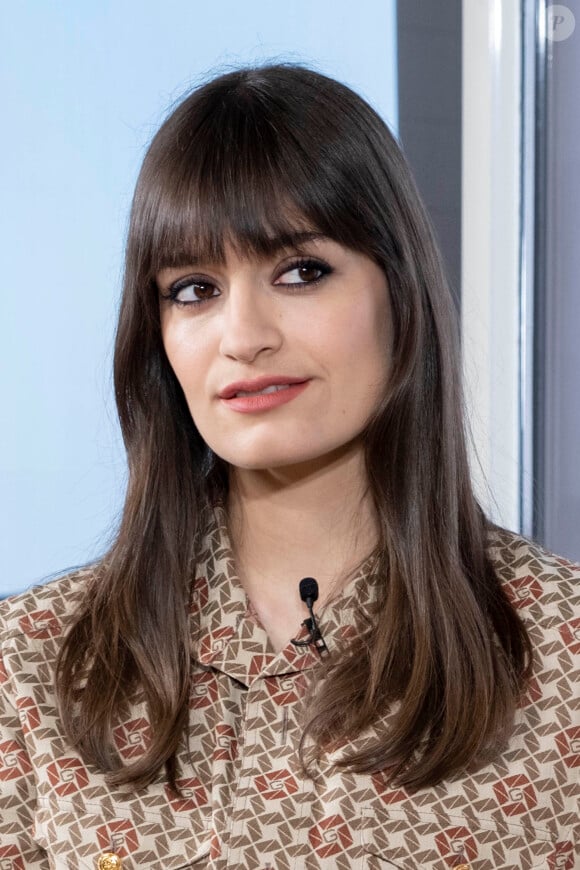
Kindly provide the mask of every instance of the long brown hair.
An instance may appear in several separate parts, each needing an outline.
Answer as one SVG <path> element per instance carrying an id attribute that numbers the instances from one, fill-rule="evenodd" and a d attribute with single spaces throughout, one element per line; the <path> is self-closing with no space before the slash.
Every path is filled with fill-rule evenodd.
<path id="1" fill-rule="evenodd" d="M 190 666 L 189 594 L 208 509 L 228 496 L 228 465 L 202 441 L 163 349 L 155 274 L 165 266 L 186 264 L 193 253 L 215 263 L 223 260 L 225 239 L 245 254 L 270 255 L 272 243 L 296 231 L 298 223 L 370 257 L 382 267 L 388 282 L 393 323 L 392 368 L 387 391 L 364 431 L 366 471 L 381 530 L 376 567 L 380 590 L 375 619 L 361 626 L 359 640 L 341 652 L 317 681 L 303 729 L 320 751 L 356 736 L 392 707 L 388 734 L 343 762 L 359 773 L 389 769 L 392 781 L 411 788 L 435 784 L 496 751 L 510 725 L 530 668 L 531 648 L 526 631 L 503 592 L 487 552 L 491 528 L 473 494 L 466 451 L 456 313 L 431 228 L 404 157 L 385 123 L 364 100 L 340 83 L 296 64 L 277 64 L 228 72 L 192 92 L 177 106 L 152 141 L 138 179 L 128 233 L 124 290 L 117 333 L 114 365 L 116 400 L 130 468 L 126 500 L 117 538 L 95 572 L 62 646 L 57 673 L 57 689 L 65 732 L 84 757 L 106 771 L 110 784 L 148 785 L 164 764 L 170 785 L 175 789 L 177 749 L 187 721 Z M 138 691 L 146 701 L 152 726 L 150 747 L 142 757 L 125 767 L 112 738 L 117 715 Z"/>

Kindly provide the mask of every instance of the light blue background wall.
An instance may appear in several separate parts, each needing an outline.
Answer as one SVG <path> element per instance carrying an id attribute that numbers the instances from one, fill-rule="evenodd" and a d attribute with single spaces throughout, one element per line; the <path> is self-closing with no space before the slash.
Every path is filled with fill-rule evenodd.
<path id="1" fill-rule="evenodd" d="M 188 87 L 227 66 L 270 59 L 304 61 L 348 84 L 367 98 L 397 133 L 395 0 L 369 0 L 355 4 L 341 0 L 297 0 L 283 4 L 254 0 L 200 3 L 191 0 L 87 2 L 44 0 L 2 4 L 0 15 L 2 104 L 0 237 L 2 241 L 0 375 L 0 595 L 15 592 L 65 569 L 95 558 L 106 549 L 121 509 L 125 479 L 125 463 L 112 396 L 112 347 L 121 277 L 124 234 L 133 186 L 146 145 L 170 106 Z"/>

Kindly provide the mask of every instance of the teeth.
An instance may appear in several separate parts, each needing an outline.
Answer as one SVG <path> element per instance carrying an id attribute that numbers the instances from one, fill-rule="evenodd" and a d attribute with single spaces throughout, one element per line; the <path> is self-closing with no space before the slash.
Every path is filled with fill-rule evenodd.
<path id="1" fill-rule="evenodd" d="M 266 394 L 276 392 L 280 390 L 288 389 L 290 385 L 272 385 L 267 387 L 260 391 L 252 392 L 240 391 L 236 393 L 236 397 L 251 396 Z"/>

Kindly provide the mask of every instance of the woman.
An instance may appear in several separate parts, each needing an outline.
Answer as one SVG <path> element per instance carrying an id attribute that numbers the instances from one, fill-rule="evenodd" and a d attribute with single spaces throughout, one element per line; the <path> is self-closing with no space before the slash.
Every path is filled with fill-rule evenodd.
<path id="1" fill-rule="evenodd" d="M 300 66 L 282 64 L 227 73 L 190 94 L 163 124 L 146 155 L 133 202 L 115 358 L 116 396 L 131 472 L 118 539 L 99 563 L 13 598 L 2 606 L 3 656 L 0 762 L 2 866 L 132 868 L 573 867 L 577 852 L 579 725 L 573 691 L 573 656 L 579 652 L 571 600 L 580 569 L 487 520 L 472 493 L 465 448 L 455 313 L 429 225 L 406 164 L 389 130 L 371 108 L 347 87 Z"/>

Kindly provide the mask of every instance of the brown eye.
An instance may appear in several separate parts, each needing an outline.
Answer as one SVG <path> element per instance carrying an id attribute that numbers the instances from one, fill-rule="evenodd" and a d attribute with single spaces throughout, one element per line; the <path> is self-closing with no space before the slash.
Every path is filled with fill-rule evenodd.
<path id="1" fill-rule="evenodd" d="M 178 305 L 200 305 L 214 298 L 216 289 L 213 284 L 208 282 L 198 281 L 191 278 L 182 278 L 170 286 L 167 297 L 172 302 Z"/>
<path id="2" fill-rule="evenodd" d="M 211 285 L 207 284 L 199 283 L 195 283 L 188 286 L 195 292 L 195 296 L 201 299 L 206 299 L 211 298 L 214 293 L 214 289 Z"/>
<path id="3" fill-rule="evenodd" d="M 302 280 L 307 282 L 311 281 L 316 280 L 321 276 L 321 270 L 316 267 L 308 265 L 299 267 L 297 271 L 301 279 Z"/>
<path id="4" fill-rule="evenodd" d="M 327 264 L 314 260 L 306 260 L 294 264 L 284 272 L 276 283 L 287 285 L 305 285 L 315 283 L 332 271 Z"/>

